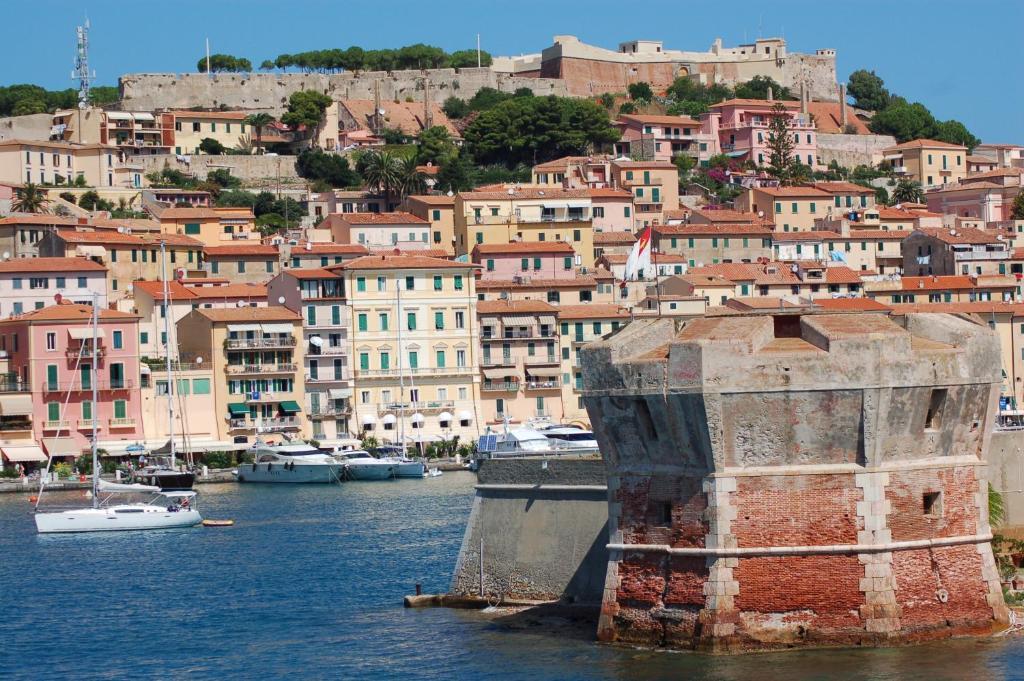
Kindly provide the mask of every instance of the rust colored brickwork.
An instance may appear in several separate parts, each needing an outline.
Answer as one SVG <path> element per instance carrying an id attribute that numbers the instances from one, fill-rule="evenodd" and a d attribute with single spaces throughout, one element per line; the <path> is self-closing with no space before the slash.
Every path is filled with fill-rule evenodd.
<path id="1" fill-rule="evenodd" d="M 781 476 L 747 477 L 737 478 L 737 490 L 732 496 L 731 503 L 738 509 L 731 527 L 740 547 L 788 546 L 842 544 L 856 544 L 858 528 L 857 503 L 863 495 L 855 486 L 854 475 L 845 475 Z"/>
<path id="2" fill-rule="evenodd" d="M 890 483 L 886 490 L 886 497 L 892 506 L 889 521 L 893 540 L 900 541 L 940 537 L 971 535 L 977 532 L 978 507 L 975 494 L 980 490 L 974 467 L 968 466 L 950 469 L 923 469 L 890 474 Z M 941 492 L 940 509 L 934 509 L 932 514 L 925 515 L 924 494 Z"/>
<path id="3" fill-rule="evenodd" d="M 676 547 L 703 547 L 708 529 L 705 513 L 708 503 L 701 489 L 701 480 L 689 477 L 664 476 L 652 477 L 638 476 L 623 479 L 616 498 L 622 505 L 622 513 L 619 525 L 629 543 L 638 544 L 652 543 L 667 544 Z"/>
<path id="4" fill-rule="evenodd" d="M 900 617 L 904 629 L 913 632 L 924 630 L 948 630 L 952 627 L 961 628 L 989 628 L 992 623 L 992 611 L 986 600 L 987 586 L 981 578 L 982 567 L 981 558 L 973 544 L 920 550 L 896 552 L 893 557 L 893 570 L 897 586 L 896 597 L 901 610 Z"/>

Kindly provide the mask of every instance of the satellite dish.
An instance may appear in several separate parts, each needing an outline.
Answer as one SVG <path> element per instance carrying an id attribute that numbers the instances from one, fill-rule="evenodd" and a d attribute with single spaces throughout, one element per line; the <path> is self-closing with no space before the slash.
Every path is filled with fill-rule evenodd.
<path id="1" fill-rule="evenodd" d="M 514 188 L 510 188 L 507 190 L 507 194 L 511 196 L 512 194 L 513 196 L 515 192 Z"/>
<path id="2" fill-rule="evenodd" d="M 241 308 L 245 306 L 245 301 L 241 300 L 237 300 L 239 301 L 236 301 L 236 306 L 239 308 Z"/>
<path id="3" fill-rule="evenodd" d="M 286 299 L 285 298 L 284 296 L 279 296 L 277 300 L 278 303 L 280 304 L 284 304 Z"/>
<path id="4" fill-rule="evenodd" d="M 449 197 L 451 197 L 454 195 L 452 190 L 450 190 L 447 192 L 447 196 Z"/>
<path id="5" fill-rule="evenodd" d="M 203 362 L 204 361 L 202 357 L 200 356 L 201 357 L 196 357 L 195 362 L 196 364 L 201 365 Z"/>
<path id="6" fill-rule="evenodd" d="M 5 261 L 10 259 L 10 252 L 8 251 L 4 251 L 3 254 L 3 258 Z"/>
<path id="7" fill-rule="evenodd" d="M 384 115 L 386 112 L 384 108 L 379 108 L 378 110 L 378 114 L 380 115 Z"/>

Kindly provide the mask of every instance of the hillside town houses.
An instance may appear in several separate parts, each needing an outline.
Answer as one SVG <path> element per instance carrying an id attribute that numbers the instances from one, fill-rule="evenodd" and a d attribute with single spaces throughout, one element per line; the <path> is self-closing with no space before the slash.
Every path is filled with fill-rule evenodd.
<path id="1" fill-rule="evenodd" d="M 895 315 L 931 310 L 979 317 L 997 331 L 1003 344 L 1003 407 L 1016 409 L 1024 397 L 1024 268 L 1023 146 L 1008 144 L 961 145 L 929 139 L 873 143 L 863 165 L 879 172 L 868 181 L 835 174 L 829 137 L 871 137 L 865 117 L 845 100 L 773 99 L 771 88 L 764 99 L 728 98 L 691 117 L 654 110 L 610 115 L 617 141 L 556 158 L 544 154 L 513 180 L 446 189 L 438 166 L 420 161 L 424 182 L 413 190 L 383 191 L 370 183 L 334 189 L 294 177 L 295 153 L 312 146 L 358 167 L 359 153 L 374 153 L 400 136 L 412 153 L 418 137 L 441 127 L 457 150 L 466 129 L 436 102 L 333 99 L 316 131 L 274 123 L 255 129 L 251 111 L 212 106 L 146 111 L 91 108 L 55 111 L 46 139 L 0 138 L 0 450 L 35 441 L 47 454 L 72 455 L 85 447 L 93 413 L 99 414 L 101 446 L 111 452 L 168 438 L 158 403 L 169 393 L 162 363 L 171 360 L 178 375 L 179 421 L 206 450 L 245 448 L 256 439 L 306 438 L 327 446 L 350 446 L 366 439 L 419 448 L 457 439 L 465 444 L 507 425 L 590 424 L 582 400 L 581 346 L 616 333 L 636 317 L 664 316 L 687 320 L 723 306 L 735 313 L 766 308 L 816 308 Z M 156 178 L 167 169 L 203 181 L 215 172 L 300 212 L 271 225 L 261 205 L 222 205 L 227 189 L 196 183 L 176 187 Z M 810 173 L 784 182 L 768 173 L 774 120 L 781 115 L 793 159 Z M 206 148 L 252 145 L 257 136 L 282 154 L 207 155 Z M 240 159 L 286 169 L 293 181 L 248 176 Z M 28 186 L 46 188 L 46 210 L 15 209 Z M 722 188 L 700 186 L 689 173 L 692 168 L 722 167 Z M 922 190 L 913 200 L 895 201 L 891 188 L 909 180 Z M 93 361 L 99 370 L 100 403 L 92 404 L 87 375 Z M 101 307 L 98 346 L 87 331 L 93 302 Z M 108 205 L 83 206 L 82 193 L 91 190 Z"/>

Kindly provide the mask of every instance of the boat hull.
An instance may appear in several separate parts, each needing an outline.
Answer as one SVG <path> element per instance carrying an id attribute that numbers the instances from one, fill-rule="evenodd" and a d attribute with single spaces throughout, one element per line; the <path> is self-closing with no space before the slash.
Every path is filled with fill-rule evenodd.
<path id="1" fill-rule="evenodd" d="M 390 479 L 395 477 L 396 464 L 386 463 L 365 464 L 359 463 L 350 463 L 345 465 L 347 475 L 349 479 L 362 481 L 369 480 L 383 480 Z"/>
<path id="2" fill-rule="evenodd" d="M 395 464 L 395 477 L 400 478 L 423 478 L 426 474 L 426 467 L 422 462 L 416 461 L 403 461 Z"/>
<path id="3" fill-rule="evenodd" d="M 99 508 L 89 508 L 56 512 L 38 512 L 34 515 L 38 533 L 67 533 L 164 529 L 190 527 L 200 524 L 203 520 L 198 510 L 180 510 L 172 512 L 158 506 L 145 504 L 125 504 Z"/>
<path id="4" fill-rule="evenodd" d="M 322 464 L 312 465 L 296 463 L 292 464 L 270 463 L 247 464 L 238 465 L 237 478 L 239 482 L 282 483 L 334 483 L 341 480 L 343 465 Z"/>
<path id="5" fill-rule="evenodd" d="M 194 473 L 185 471 L 168 471 L 148 472 L 144 471 L 136 473 L 133 477 L 133 480 L 142 484 L 159 487 L 163 491 L 187 491 L 192 489 L 195 477 Z"/>

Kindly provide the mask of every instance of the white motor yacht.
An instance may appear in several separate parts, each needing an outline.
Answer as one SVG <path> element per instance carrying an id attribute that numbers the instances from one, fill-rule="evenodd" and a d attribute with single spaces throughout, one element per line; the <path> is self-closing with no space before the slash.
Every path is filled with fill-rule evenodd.
<path id="1" fill-rule="evenodd" d="M 306 443 L 275 445 L 257 442 L 250 451 L 253 455 L 253 462 L 239 465 L 237 471 L 237 478 L 241 482 L 303 483 L 329 483 L 338 482 L 342 479 L 343 465 L 329 455 Z"/>
<path id="2" fill-rule="evenodd" d="M 58 533 L 110 531 L 146 530 L 189 527 L 197 525 L 203 520 L 196 506 L 196 493 L 192 491 L 161 491 L 159 487 L 136 484 L 119 484 L 99 480 L 96 506 L 38 513 L 34 515 L 38 533 Z M 152 494 L 148 501 L 140 503 L 123 503 L 114 501 L 115 495 L 122 494 Z"/>
<path id="3" fill-rule="evenodd" d="M 426 467 L 423 462 L 414 460 L 407 457 L 404 448 L 393 445 L 385 445 L 377 449 L 376 453 L 378 458 L 392 462 L 395 466 L 395 478 L 422 478 L 426 476 Z"/>
<path id="4" fill-rule="evenodd" d="M 591 452 L 596 453 L 600 450 L 593 432 L 570 426 L 551 426 L 541 431 L 543 435 L 554 442 L 556 447 L 564 453 L 586 453 Z"/>
<path id="5" fill-rule="evenodd" d="M 555 452 L 557 445 L 542 432 L 531 428 L 519 427 L 513 427 L 497 433 L 493 456 L 497 457 L 508 456 L 527 456 L 542 455 Z"/>
<path id="6" fill-rule="evenodd" d="M 363 481 L 370 480 L 382 480 L 395 478 L 397 465 L 393 460 L 376 458 L 364 450 L 349 450 L 337 452 L 333 456 L 344 468 L 346 479 Z"/>

